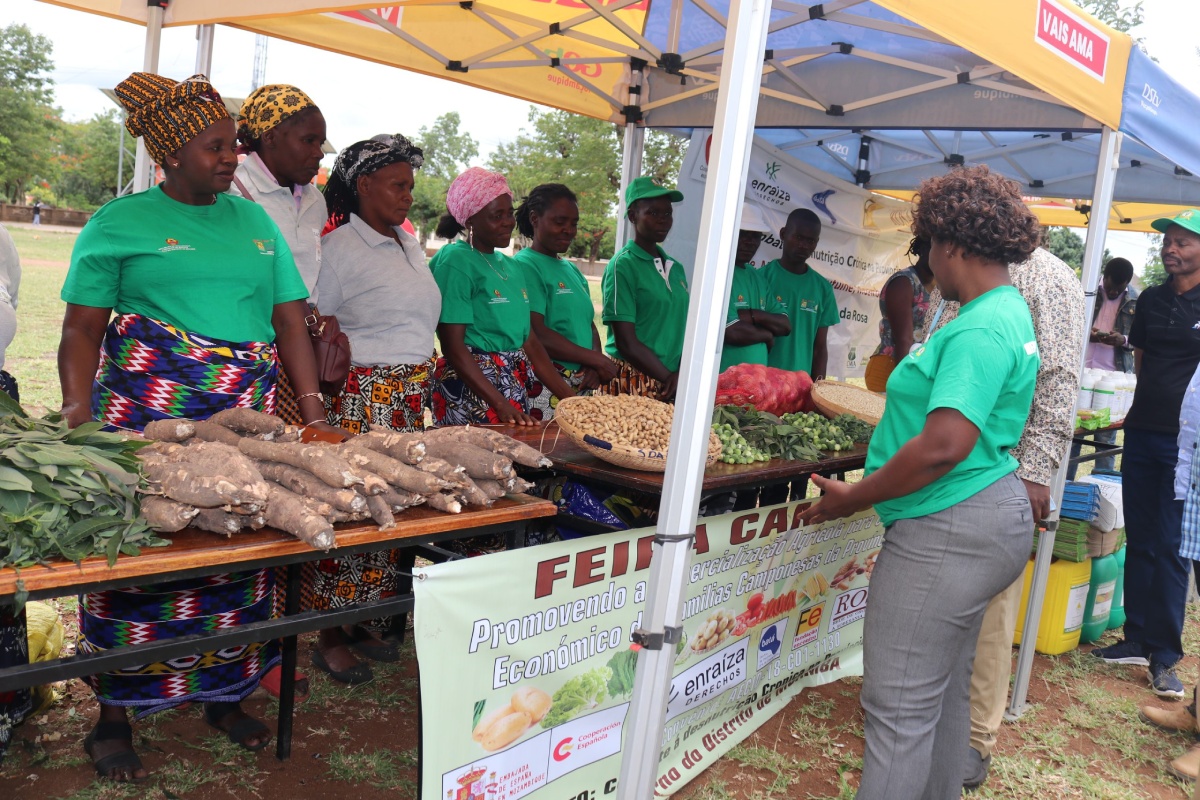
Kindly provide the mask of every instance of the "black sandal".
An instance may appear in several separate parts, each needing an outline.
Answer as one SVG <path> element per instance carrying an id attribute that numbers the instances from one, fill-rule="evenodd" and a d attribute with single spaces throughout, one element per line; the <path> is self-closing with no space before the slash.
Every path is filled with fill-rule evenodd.
<path id="1" fill-rule="evenodd" d="M 204 707 L 204 716 L 209 725 L 226 734 L 230 741 L 251 752 L 256 752 L 263 749 L 270 743 L 272 735 L 270 729 L 261 721 L 245 714 L 240 707 L 240 703 L 214 702 L 205 702 Z M 226 729 L 219 724 L 230 715 L 241 711 L 243 716 Z M 253 738 L 259 739 L 259 744 L 251 746 L 246 742 Z"/>
<path id="2" fill-rule="evenodd" d="M 110 779 L 119 782 L 139 783 L 145 781 L 148 775 L 137 777 L 134 773 L 145 768 L 132 746 L 133 732 L 131 725 L 125 721 L 100 721 L 87 735 L 83 742 L 84 749 L 88 756 L 93 759 L 93 766 L 98 776 L 103 779 Z M 130 749 L 105 756 L 97 760 L 91 754 L 96 741 L 129 741 Z M 127 770 L 128 780 L 112 778 L 110 772 Z"/>
<path id="3" fill-rule="evenodd" d="M 373 673 L 368 665 L 364 663 L 359 663 L 347 670 L 335 671 L 329 664 L 319 649 L 314 649 L 311 656 L 311 662 L 314 666 L 323 671 L 335 680 L 351 686 L 363 685 L 372 681 L 374 677 Z"/>
<path id="4" fill-rule="evenodd" d="M 398 648 L 393 644 L 377 638 L 368 630 L 358 625 L 354 625 L 345 634 L 351 648 L 367 659 L 387 663 L 393 663 L 400 661 L 400 654 Z"/>

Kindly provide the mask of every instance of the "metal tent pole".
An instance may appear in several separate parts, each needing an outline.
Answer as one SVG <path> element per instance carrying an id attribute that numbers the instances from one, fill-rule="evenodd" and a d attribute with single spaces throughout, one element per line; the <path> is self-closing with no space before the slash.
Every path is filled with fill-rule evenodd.
<path id="1" fill-rule="evenodd" d="M 1091 324 L 1092 303 L 1099 280 L 1110 209 L 1117 173 L 1122 134 L 1105 126 L 1102 131 L 1099 156 L 1083 262 L 1082 284 L 1085 295 L 1085 320 L 1081 336 L 1083 344 L 1079 372 L 1084 367 Z M 1039 539 L 1013 689 L 1012 697 L 1005 717 L 1010 720 L 1018 719 L 1025 710 L 1036 641 L 1057 527 L 1058 512 L 1054 512 L 1048 528 Z M 1051 488 L 1051 495 L 1060 508 L 1067 466 L 1065 457 L 1055 474 Z"/>
<path id="2" fill-rule="evenodd" d="M 159 66 L 159 58 L 162 26 L 165 9 L 169 0 L 147 0 L 146 38 L 143 63 L 143 71 L 157 73 Z M 153 166 L 143 140 L 139 137 L 137 143 L 133 181 L 133 192 L 139 192 L 149 188 Z"/>
<path id="3" fill-rule="evenodd" d="M 642 67 L 632 66 L 628 96 L 627 120 L 623 139 L 621 181 L 618 204 L 614 250 L 620 250 L 627 241 L 629 229 L 624 198 L 624 193 L 630 182 L 642 173 L 645 129 L 639 124 L 642 85 L 644 81 L 644 71 Z"/>
<path id="4" fill-rule="evenodd" d="M 214 41 L 215 25 L 211 24 L 197 26 L 196 33 L 197 44 L 196 53 L 195 73 L 211 77 L 212 56 Z"/>
<path id="5" fill-rule="evenodd" d="M 760 89 L 762 65 L 771 6 L 770 0 L 731 0 L 709 168 L 703 202 L 699 237 L 701 243 L 691 285 L 689 313 L 670 445 L 643 622 L 638 638 L 642 643 L 627 724 L 620 777 L 620 796 L 632 800 L 649 800 L 654 794 L 674 661 L 674 644 L 682 632 L 683 601 L 687 585 L 687 564 L 695 532 L 696 516 L 706 456 L 718 364 L 711 355 L 719 350 L 738 229 L 733 223 L 741 208 Z"/>
<path id="6" fill-rule="evenodd" d="M 117 172 L 116 197 L 120 197 L 125 194 L 124 167 L 125 153 L 126 149 L 125 142 L 125 136 L 126 132 L 124 124 L 123 113 L 119 125 L 118 163 Z"/>

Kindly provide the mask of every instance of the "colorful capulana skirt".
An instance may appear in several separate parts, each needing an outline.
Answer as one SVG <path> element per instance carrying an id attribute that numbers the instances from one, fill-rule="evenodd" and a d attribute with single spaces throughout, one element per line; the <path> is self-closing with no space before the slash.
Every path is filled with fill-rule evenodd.
<path id="1" fill-rule="evenodd" d="M 618 359 L 613 360 L 621 367 L 618 376 L 598 390 L 601 394 L 611 395 L 630 394 L 657 399 L 662 389 L 662 383 L 640 371 L 629 362 Z"/>
<path id="2" fill-rule="evenodd" d="M 541 390 L 536 394 L 530 394 L 529 400 L 530 416 L 545 422 L 552 420 L 559 400 L 550 390 L 546 384 L 537 380 L 535 375 L 534 387 Z M 568 386 L 577 391 L 584 378 L 583 369 L 568 369 L 553 361 L 553 365 L 557 370 Z"/>
<path id="3" fill-rule="evenodd" d="M 500 423 L 499 417 L 486 401 L 476 395 L 458 375 L 444 356 L 437 359 L 433 379 L 432 406 L 434 420 L 437 425 L 494 424 Z M 516 410 L 529 413 L 529 397 L 541 393 L 540 383 L 536 380 L 525 352 L 521 349 L 510 351 L 488 352 L 467 346 L 485 377 L 508 401 Z"/>
<path id="4" fill-rule="evenodd" d="M 94 416 L 114 428 L 139 431 L 151 420 L 172 417 L 202 419 L 228 407 L 248 407 L 271 413 L 274 409 L 277 360 L 273 344 L 256 342 L 236 343 L 203 338 L 134 313 L 116 317 L 106 332 L 92 398 Z M 91 653 L 122 645 L 170 639 L 270 619 L 274 604 L 274 576 L 271 570 L 256 570 L 83 595 L 80 599 L 79 653 Z M 235 702 L 252 692 L 262 675 L 280 659 L 276 641 L 239 646 L 92 676 L 87 679 L 101 703 L 136 708 L 138 718 L 191 701 Z"/>
<path id="5" fill-rule="evenodd" d="M 29 654 L 27 632 L 24 613 L 14 613 L 11 606 L 2 606 L 0 610 L 0 668 L 23 666 L 29 664 Z M 2 761 L 13 734 L 13 729 L 25 719 L 33 710 L 32 692 L 27 689 L 5 692 L 0 692 L 0 761 Z"/>
<path id="6" fill-rule="evenodd" d="M 18 381 L 9 373 L 0 368 L 0 392 L 4 392 L 15 401 L 20 402 Z"/>
<path id="7" fill-rule="evenodd" d="M 422 363 L 387 366 L 352 366 L 344 390 L 338 396 L 325 399 L 327 418 L 330 424 L 339 426 L 355 435 L 367 432 L 373 428 L 382 428 L 402 432 L 422 431 L 425 427 L 425 411 L 430 405 L 431 385 L 434 360 L 430 359 Z"/>
<path id="8" fill-rule="evenodd" d="M 80 653 L 92 653 L 119 646 L 149 642 L 231 628 L 270 618 L 274 602 L 274 576 L 270 570 L 255 570 L 85 595 L 80 598 Z M 138 718 L 188 702 L 238 702 L 252 692 L 263 674 L 280 659 L 277 641 L 232 647 L 84 678 L 104 704 L 136 708 Z"/>
<path id="9" fill-rule="evenodd" d="M 401 432 L 421 431 L 425 429 L 425 410 L 429 405 L 434 361 L 430 360 L 419 364 L 369 367 L 352 365 L 344 392 L 333 398 L 326 398 L 327 420 L 356 435 L 374 428 L 384 428 Z M 384 550 L 307 563 L 302 568 L 301 606 L 303 610 L 322 610 L 378 601 L 399 595 L 414 561 L 411 552 L 405 557 L 404 550 Z M 392 618 L 379 618 L 363 624 L 372 629 L 389 630 Z"/>
<path id="10" fill-rule="evenodd" d="M 113 429 L 140 431 L 151 421 L 167 418 L 204 419 L 223 409 L 245 406 L 274 414 L 278 360 L 274 344 L 261 342 L 233 342 L 201 337 L 139 314 L 123 314 L 115 317 L 106 330 L 92 394 L 92 416 Z"/>
<path id="11" fill-rule="evenodd" d="M 304 563 L 301 574 L 301 610 L 324 610 L 374 602 L 406 594 L 411 587 L 411 573 L 415 558 L 415 548 L 400 548 L 352 555 L 340 558 Z M 381 617 L 357 624 L 373 630 L 386 631 L 392 627 L 393 617 Z"/>

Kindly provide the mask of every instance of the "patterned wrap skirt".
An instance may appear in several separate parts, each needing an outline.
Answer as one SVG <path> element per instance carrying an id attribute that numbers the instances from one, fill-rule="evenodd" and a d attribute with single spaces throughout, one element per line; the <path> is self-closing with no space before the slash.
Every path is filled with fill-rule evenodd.
<path id="1" fill-rule="evenodd" d="M 115 317 L 106 332 L 92 397 L 93 416 L 111 428 L 139 431 L 151 420 L 166 418 L 204 419 L 225 408 L 246 407 L 273 413 L 278 365 L 274 345 L 260 342 L 235 343 L 204 338 L 134 313 Z M 116 646 L 162 640 L 270 619 L 274 605 L 274 578 L 271 570 L 255 570 L 82 595 L 80 602 L 79 653 L 93 653 Z M 87 677 L 100 703 L 135 708 L 138 718 L 188 702 L 197 701 L 234 702 L 252 693 L 262 675 L 280 660 L 277 641 L 238 646 Z"/>
<path id="2" fill-rule="evenodd" d="M 204 338 L 138 314 L 122 314 L 113 319 L 106 331 L 92 393 L 92 416 L 110 429 L 140 432 L 150 421 L 173 418 L 204 419 L 221 410 L 237 407 L 252 408 L 274 414 L 278 361 L 274 344 L 261 342 L 233 342 Z"/>
<path id="3" fill-rule="evenodd" d="M 611 395 L 630 394 L 657 399 L 662 389 L 662 383 L 640 371 L 629 362 L 618 359 L 613 359 L 620 368 L 618 376 L 597 391 L 602 394 Z"/>
<path id="4" fill-rule="evenodd" d="M 332 425 L 339 426 L 355 435 L 379 428 L 402 432 L 422 431 L 425 427 L 425 411 L 430 405 L 431 386 L 434 363 L 432 358 L 422 363 L 387 366 L 352 366 L 344 390 L 338 396 L 325 399 L 327 420 Z"/>
<path id="5" fill-rule="evenodd" d="M 535 395 L 531 394 L 529 399 L 530 415 L 537 419 L 546 422 L 552 420 L 559 400 L 543 382 L 537 381 L 535 376 L 535 386 L 542 390 Z M 568 369 L 555 362 L 553 364 L 567 385 L 578 392 L 584 376 L 583 369 Z"/>
<path id="6" fill-rule="evenodd" d="M 335 398 L 326 398 L 327 421 L 357 435 L 376 428 L 415 433 L 425 429 L 425 409 L 429 406 L 434 362 L 430 360 L 419 364 L 369 367 L 352 366 L 345 389 Z M 325 610 L 388 599 L 407 592 L 407 574 L 413 566 L 412 553 L 406 555 L 403 548 L 349 555 L 339 558 L 305 563 L 302 568 L 301 610 Z M 381 631 L 391 629 L 392 618 L 382 617 L 362 624 L 368 628 Z"/>
<path id="7" fill-rule="evenodd" d="M 444 356 L 437 359 L 433 378 L 432 399 L 433 417 L 436 425 L 499 424 L 500 418 L 485 400 L 476 395 L 458 375 Z M 486 379 L 519 411 L 529 413 L 529 398 L 541 393 L 541 383 L 536 379 L 524 350 L 489 352 L 467 346 Z"/>

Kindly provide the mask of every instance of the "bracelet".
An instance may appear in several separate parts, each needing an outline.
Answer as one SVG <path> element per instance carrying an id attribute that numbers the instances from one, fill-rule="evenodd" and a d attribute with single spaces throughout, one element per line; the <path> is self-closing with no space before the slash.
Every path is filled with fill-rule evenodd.
<path id="1" fill-rule="evenodd" d="M 310 392 L 301 394 L 296 397 L 297 401 L 307 398 L 311 397 L 318 398 L 322 398 L 322 392 Z"/>
<path id="2" fill-rule="evenodd" d="M 306 426 L 310 426 L 319 422 L 326 422 L 327 420 L 323 418 L 320 418 L 309 421 L 302 423 Z"/>

